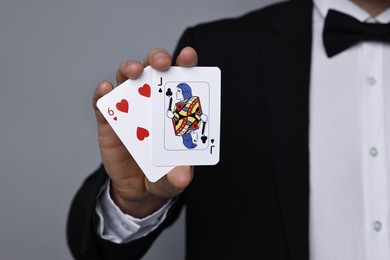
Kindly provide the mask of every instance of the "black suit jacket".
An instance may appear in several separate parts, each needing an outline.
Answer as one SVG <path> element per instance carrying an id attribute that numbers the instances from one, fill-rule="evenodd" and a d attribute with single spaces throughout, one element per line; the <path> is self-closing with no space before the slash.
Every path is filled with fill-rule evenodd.
<path id="1" fill-rule="evenodd" d="M 148 236 L 126 244 L 119 245 L 103 240 L 96 235 L 97 217 L 95 213 L 95 198 L 101 185 L 107 177 L 102 166 L 85 181 L 73 200 L 69 214 L 67 231 L 69 247 L 76 259 L 140 259 L 163 229 L 175 221 L 184 204 L 186 208 L 186 260 L 209 260 L 223 259 L 308 260 L 309 251 L 308 240 L 309 185 L 308 116 L 312 26 L 312 1 L 290 1 L 272 5 L 235 19 L 227 19 L 201 24 L 186 30 L 178 43 L 177 51 L 188 44 L 197 50 L 199 57 L 199 66 L 219 66 L 222 74 L 222 102 L 221 153 L 220 162 L 215 166 L 197 166 L 193 182 L 177 200 L 163 224 Z"/>

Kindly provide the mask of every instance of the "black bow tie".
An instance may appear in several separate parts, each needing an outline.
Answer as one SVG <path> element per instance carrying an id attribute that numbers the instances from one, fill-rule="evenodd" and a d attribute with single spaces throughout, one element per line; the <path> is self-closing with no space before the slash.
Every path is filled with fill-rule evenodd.
<path id="1" fill-rule="evenodd" d="M 329 10 L 325 20 L 325 23 L 323 33 L 323 40 L 327 55 L 331 57 L 339 53 L 357 43 L 361 41 L 375 41 L 390 42 L 390 24 L 366 23 L 361 22 L 350 16 L 334 10 Z"/>

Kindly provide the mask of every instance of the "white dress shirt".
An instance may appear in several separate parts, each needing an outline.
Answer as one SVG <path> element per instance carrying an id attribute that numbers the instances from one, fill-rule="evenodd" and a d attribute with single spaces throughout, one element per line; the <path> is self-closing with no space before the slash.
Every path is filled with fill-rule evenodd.
<path id="1" fill-rule="evenodd" d="M 159 225 L 165 218 L 167 211 L 172 200 L 168 201 L 165 205 L 151 215 L 141 219 L 123 213 L 114 203 L 110 196 L 110 181 L 108 180 L 99 193 L 97 202 L 96 211 L 100 220 L 98 226 L 98 234 L 100 234 L 102 238 L 117 243 L 123 243 L 131 241 L 146 235 Z"/>
<path id="2" fill-rule="evenodd" d="M 347 0 L 314 0 L 315 6 L 313 13 L 313 32 L 312 67 L 310 93 L 310 130 L 309 134 L 310 164 L 310 260 L 390 260 L 389 219 L 389 203 L 390 121 L 390 44 L 366 42 L 354 46 L 331 58 L 326 56 L 322 42 L 322 30 L 328 9 L 334 9 L 352 16 L 362 21 L 388 23 L 390 19 L 390 8 L 373 19 L 367 12 Z"/>
<path id="3" fill-rule="evenodd" d="M 378 43 L 361 43 L 331 58 L 327 58 L 322 43 L 322 30 L 325 16 L 328 10 L 332 8 L 350 15 L 361 21 L 388 23 L 390 19 L 390 8 L 375 18 L 348 0 L 314 0 L 315 6 L 313 10 L 313 43 L 312 68 L 310 92 L 310 221 L 310 260 L 390 260 L 389 195 L 389 187 L 390 139 L 390 69 L 390 45 Z M 97 209 L 100 220 L 99 232 L 102 237 L 120 243 L 145 235 L 163 220 L 167 205 L 153 215 L 141 220 L 124 214 L 115 206 L 109 196 L 107 185 L 102 191 Z"/>

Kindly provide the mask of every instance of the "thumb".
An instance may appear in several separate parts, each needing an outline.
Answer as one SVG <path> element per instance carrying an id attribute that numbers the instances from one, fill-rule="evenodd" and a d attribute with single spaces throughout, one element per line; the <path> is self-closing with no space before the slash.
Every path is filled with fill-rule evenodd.
<path id="1" fill-rule="evenodd" d="M 154 183 L 149 182 L 147 179 L 145 185 L 147 190 L 151 193 L 159 197 L 166 198 L 172 198 L 178 195 L 186 189 L 191 182 L 193 178 L 194 170 L 194 166 L 177 166 L 172 169 L 169 173 L 162 177 L 161 179 Z"/>

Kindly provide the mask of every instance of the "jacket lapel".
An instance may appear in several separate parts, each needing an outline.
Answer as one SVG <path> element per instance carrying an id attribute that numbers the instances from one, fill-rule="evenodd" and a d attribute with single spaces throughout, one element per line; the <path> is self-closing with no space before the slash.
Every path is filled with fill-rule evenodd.
<path id="1" fill-rule="evenodd" d="M 308 233 L 309 213 L 309 151 L 308 147 L 309 117 L 309 93 L 312 29 L 311 25 L 312 13 L 312 3 L 292 1 L 291 5 L 277 13 L 269 28 L 269 36 L 261 40 L 261 60 L 264 60 L 264 76 L 267 95 L 271 133 L 272 152 L 276 171 L 276 181 L 280 200 L 281 210 L 283 215 L 291 259 L 304 260 L 309 258 L 309 237 Z"/>

